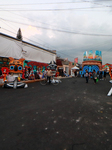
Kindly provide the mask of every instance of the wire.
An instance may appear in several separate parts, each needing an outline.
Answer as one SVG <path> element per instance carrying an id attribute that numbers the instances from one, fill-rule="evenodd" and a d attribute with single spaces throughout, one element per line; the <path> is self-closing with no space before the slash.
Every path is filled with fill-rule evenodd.
<path id="1" fill-rule="evenodd" d="M 4 28 L 1 29 L 3 29 L 15 35 L 15 33 L 11 31 Z M 44 50 L 45 49 L 47 51 L 51 51 L 52 54 L 52 50 L 48 50 L 44 48 L 37 46 L 39 48 Z M 36 42 L 25 37 L 23 37 L 29 40 L 30 41 L 37 43 L 38 42 Z M 32 45 L 34 44 L 28 43 Z M 23 42 L 24 42 L 24 41 L 23 40 Z M 35 46 L 36 46 L 36 45 L 35 44 Z"/>
<path id="2" fill-rule="evenodd" d="M 84 9 L 82 10 L 87 9 L 91 9 L 95 8 L 93 9 L 100 8 L 104 8 L 104 6 L 102 7 L 91 7 L 77 8 L 72 8 L 58 9 L 16 9 L 18 8 L 14 9 L 10 9 L 0 10 L 1 11 L 64 11 L 71 10 L 69 11 Z"/>
<path id="3" fill-rule="evenodd" d="M 54 29 L 45 27 L 42 27 L 33 25 L 31 26 L 43 29 L 51 30 L 61 32 L 73 34 L 83 35 L 94 36 L 104 36 L 104 37 L 108 36 L 112 36 L 112 35 L 98 34 L 93 34 L 85 33 L 81 33 L 70 31 L 66 31 L 58 29 Z M 5 20 L 7 19 L 0 18 L 1 19 L 6 21 L 13 22 L 19 24 L 17 23 L 25 25 L 30 25 L 28 24 L 19 22 L 10 20 Z"/>
<path id="4" fill-rule="evenodd" d="M 55 50 L 59 53 L 57 54 L 61 54 L 72 58 L 76 58 L 74 57 L 69 55 L 59 51 L 60 50 Z M 108 53 L 106 52 L 108 51 L 112 52 L 110 51 L 112 48 L 111 48 L 105 52 L 102 51 L 103 55 L 104 53 Z M 4 28 L 1 29 L 7 30 L 7 31 L 13 33 L 14 34 L 16 34 L 12 32 Z M 30 41 L 32 41 L 31 39 Z M 34 41 L 33 40 L 33 42 L 34 42 Z"/>
<path id="5" fill-rule="evenodd" d="M 59 53 L 60 54 L 64 54 L 62 55 L 68 56 L 74 58 L 74 57 L 67 54 L 61 52 L 57 50 L 55 51 Z M 1 29 L 3 29 L 14 34 L 16 34 L 4 28 Z M 51 49 L 50 51 L 46 50 L 49 52 L 51 51 L 52 53 Z M 26 38 L 26 39 L 30 40 L 27 38 Z M 32 41 L 31 39 L 30 41 Z M 33 42 L 34 42 L 34 41 L 33 40 Z M 28 45 L 27 44 L 27 46 L 28 46 Z M 34 49 L 35 49 L 35 48 L 34 47 Z M 42 48 L 41 47 L 41 49 L 42 49 Z M 38 48 L 38 50 L 39 50 L 39 49 Z"/>
<path id="6" fill-rule="evenodd" d="M 48 3 L 32 3 L 26 4 L 28 3 L 24 4 L 0 4 L 0 6 L 10 6 L 15 5 L 13 6 L 18 5 L 16 6 L 21 5 L 45 5 L 49 4 L 47 5 L 52 4 L 64 4 L 73 3 L 71 4 L 76 3 L 83 3 L 87 1 L 82 2 L 84 1 L 79 1 L 81 2 L 62 2 Z"/>
<path id="7" fill-rule="evenodd" d="M 23 18 L 28 19 L 35 21 L 33 19 L 28 17 L 28 18 L 27 17 L 23 17 L 23 15 L 22 15 L 8 11 L 8 12 L 13 14 L 16 15 L 17 15 Z M 38 21 L 40 22 L 37 23 L 43 23 L 41 24 L 48 25 L 53 27 L 57 27 L 57 26 L 46 23 Z M 1 9 L 1 8 L 0 7 L 0 9 Z M 2 8 L 2 10 L 3 10 L 3 9 Z"/>
<path id="8" fill-rule="evenodd" d="M 24 4 L 26 3 L 21 4 L 0 4 L 0 6 L 12 6 L 12 5 L 16 6 L 17 5 L 17 6 L 22 5 L 43 5 L 56 4 L 67 4 L 71 3 L 69 4 L 73 3 L 71 4 L 76 3 L 94 3 L 95 5 L 95 2 L 89 1 L 80 1 L 78 2 L 58 2 L 50 3 L 52 2 L 48 3 L 32 3 L 26 4 L 28 3 Z M 112 0 L 104 0 L 100 1 L 102 0 L 97 0 L 97 2 L 104 2 L 107 1 L 105 2 L 110 1 Z"/>
<path id="9" fill-rule="evenodd" d="M 17 30 L 14 30 L 14 28 L 7 24 L 5 20 L 2 20 L 3 24 L 5 22 L 6 25 L 15 31 Z"/>
<path id="10" fill-rule="evenodd" d="M 62 2 L 48 3 L 32 3 L 26 4 L 28 3 L 24 4 L 0 4 L 0 6 L 15 6 L 18 5 L 16 6 L 22 5 L 26 5 L 24 6 L 29 5 L 31 5 L 29 6 L 34 5 L 43 5 L 56 4 L 69 4 L 82 3 L 88 3 L 89 2 L 90 4 L 90 1 L 80 1 L 78 2 Z"/>

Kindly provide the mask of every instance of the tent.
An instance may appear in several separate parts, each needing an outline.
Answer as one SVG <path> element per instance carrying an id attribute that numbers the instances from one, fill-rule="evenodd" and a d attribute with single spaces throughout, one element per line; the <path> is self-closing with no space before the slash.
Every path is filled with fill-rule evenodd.
<path id="1" fill-rule="evenodd" d="M 79 68 L 75 66 L 76 67 L 70 68 L 73 70 L 74 69 L 75 70 L 79 70 Z"/>
<path id="2" fill-rule="evenodd" d="M 79 68 L 75 66 L 76 67 L 71 68 L 71 76 L 74 76 L 73 70 L 79 70 Z"/>

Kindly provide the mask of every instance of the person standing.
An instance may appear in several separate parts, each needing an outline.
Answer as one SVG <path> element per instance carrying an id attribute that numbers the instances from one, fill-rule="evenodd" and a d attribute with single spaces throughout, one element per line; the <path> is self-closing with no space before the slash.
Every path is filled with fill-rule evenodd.
<path id="1" fill-rule="evenodd" d="M 87 84 L 89 79 L 89 74 L 87 70 L 86 71 L 85 75 L 86 81 Z"/>
<path id="2" fill-rule="evenodd" d="M 97 74 L 95 70 L 93 70 L 93 76 L 94 84 L 96 84 Z"/>
<path id="3" fill-rule="evenodd" d="M 50 67 L 48 67 L 48 69 L 46 73 L 47 77 L 47 80 L 49 80 L 49 85 L 51 82 L 51 76 L 53 75 L 51 69 L 50 71 Z"/>
<path id="4" fill-rule="evenodd" d="M 100 77 L 99 70 L 98 72 L 97 70 L 97 74 L 98 80 Z"/>
<path id="5" fill-rule="evenodd" d="M 100 71 L 99 78 L 101 81 L 102 79 L 102 71 Z"/>
<path id="6" fill-rule="evenodd" d="M 74 75 L 75 73 L 75 77 L 77 77 L 77 70 L 75 70 Z"/>
<path id="7" fill-rule="evenodd" d="M 104 70 L 104 80 L 106 80 L 106 70 Z"/>

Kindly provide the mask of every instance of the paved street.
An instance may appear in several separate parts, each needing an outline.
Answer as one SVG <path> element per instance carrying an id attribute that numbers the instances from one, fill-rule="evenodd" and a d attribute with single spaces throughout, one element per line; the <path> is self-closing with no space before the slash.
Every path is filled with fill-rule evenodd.
<path id="1" fill-rule="evenodd" d="M 106 97 L 108 92 L 112 86 L 109 82 L 109 78 L 105 81 L 100 81 L 95 85 L 91 79 L 87 85 L 84 78 L 71 78 L 69 79 L 62 79 L 62 83 L 56 86 L 51 84 L 51 85 L 42 86 L 39 82 L 31 83 L 27 84 L 30 86 L 26 89 L 5 89 L 0 86 L 0 150 L 84 150 L 112 150 L 112 96 Z"/>

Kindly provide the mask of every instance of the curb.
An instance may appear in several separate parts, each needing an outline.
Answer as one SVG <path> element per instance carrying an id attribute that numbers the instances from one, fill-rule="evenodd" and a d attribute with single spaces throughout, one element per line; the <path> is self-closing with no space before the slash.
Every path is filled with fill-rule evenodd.
<path id="1" fill-rule="evenodd" d="M 20 81 L 24 83 L 29 83 L 38 82 L 42 80 L 43 79 L 34 79 L 36 80 L 32 80 Z M 66 79 L 71 78 L 73 77 L 58 77 L 58 79 Z M 1 87 L 5 84 L 3 82 L 1 85 L 0 83 L 0 87 Z"/>

